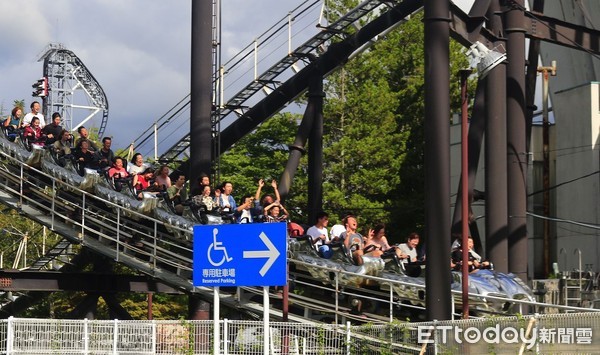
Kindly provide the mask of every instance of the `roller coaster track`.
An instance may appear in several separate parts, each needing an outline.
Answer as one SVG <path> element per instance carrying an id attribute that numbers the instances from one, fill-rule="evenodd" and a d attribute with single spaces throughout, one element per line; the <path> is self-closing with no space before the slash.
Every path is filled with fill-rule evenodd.
<path id="1" fill-rule="evenodd" d="M 262 90 L 271 91 L 278 88 L 283 82 L 296 75 L 294 72 L 299 70 L 299 65 L 305 65 L 328 51 L 329 43 L 337 38 L 346 39 L 368 22 L 375 18 L 381 18 L 393 11 L 397 11 L 396 6 L 403 2 L 399 1 L 366 0 L 347 13 L 341 15 L 337 21 L 326 26 L 319 26 L 318 31 L 313 37 L 275 62 L 263 73 L 254 77 L 249 83 L 231 97 L 225 100 L 221 100 L 224 104 L 216 105 L 215 118 L 212 125 L 237 119 L 238 115 L 243 115 L 257 98 L 257 94 Z M 242 67 L 246 64 L 246 60 L 254 55 L 256 50 L 268 45 L 270 40 L 281 32 L 287 30 L 287 23 L 283 19 L 265 33 L 254 43 L 248 46 L 224 65 L 222 73 L 215 73 L 213 85 L 222 86 L 224 82 L 240 81 L 240 78 L 230 78 L 235 73 L 239 73 L 238 67 Z M 171 161 L 182 155 L 189 146 L 190 136 L 188 132 L 176 143 L 165 151 L 159 159 L 165 161 Z M 163 115 L 156 123 L 159 127 L 165 127 L 164 123 L 173 119 L 174 115 L 179 112 L 189 104 L 189 95 L 183 99 L 171 110 L 177 113 Z M 306 1 L 304 7 L 298 7 L 289 15 L 294 18 L 300 16 L 316 6 L 321 1 Z M 411 12 L 403 9 L 403 16 L 399 17 L 400 21 L 421 7 L 412 5 L 419 1 L 403 1 L 410 4 L 405 8 L 412 8 Z M 154 133 L 153 129 L 148 129 L 135 141 L 139 144 L 147 142 Z M 382 32 L 390 27 L 396 26 L 398 22 L 393 22 L 382 28 Z M 295 96 L 299 96 L 306 88 L 302 88 Z M 366 41 L 367 45 L 360 50 L 367 48 L 370 42 Z M 381 33 L 374 33 L 369 39 Z"/>
<path id="2" fill-rule="evenodd" d="M 64 238 L 58 245 L 36 263 L 34 268 L 39 269 L 68 250 L 70 245 L 80 245 L 86 249 L 120 263 L 187 293 L 192 293 L 211 301 L 213 297 L 213 289 L 193 286 L 191 281 L 193 252 L 191 240 L 195 221 L 188 216 L 183 217 L 172 214 L 156 199 L 146 198 L 140 201 L 131 195 L 114 191 L 102 176 L 89 172 L 82 178 L 72 170 L 56 165 L 45 150 L 26 151 L 18 144 L 11 142 L 0 136 L 0 202 L 18 210 L 26 217 L 43 225 Z M 395 25 L 420 8 L 420 1 L 412 0 L 403 2 L 385 12 L 345 40 L 332 45 L 321 57 L 343 53 L 341 62 L 331 61 L 329 65 L 318 69 L 324 74 L 331 72 L 372 38 L 360 33 L 369 26 L 379 26 L 368 33 L 379 33 Z M 347 308 L 335 302 L 311 298 L 298 294 L 289 294 L 294 304 L 304 308 L 306 318 L 312 312 L 321 312 L 343 317 L 351 317 Z M 253 313 L 261 313 L 262 303 L 254 301 L 254 295 L 258 295 L 260 291 L 250 288 L 242 288 L 235 294 L 225 294 L 221 296 L 223 304 Z M 337 285 L 324 285 L 317 279 L 306 278 L 296 281 L 308 288 L 323 289 L 325 293 L 339 292 Z M 258 117 L 249 109 L 242 116 L 242 121 L 251 121 L 251 126 L 269 117 L 268 113 Z M 394 287 L 422 289 L 422 285 L 386 280 L 378 280 Z M 397 300 L 390 291 L 389 297 L 390 319 L 394 315 L 391 310 L 405 300 Z M 367 297 L 377 297 L 378 301 L 385 301 L 385 291 L 370 290 Z M 357 20 L 366 14 L 366 4 L 371 4 L 373 10 L 377 1 L 366 1 L 363 8 L 355 14 Z M 297 97 L 305 88 L 298 87 L 288 91 L 285 101 L 289 101 L 288 97 Z M 304 77 L 307 71 L 316 70 L 310 63 L 296 75 Z M 277 76 L 276 71 L 266 72 L 264 78 L 274 81 Z M 335 271 L 348 277 L 370 277 L 349 272 Z M 307 265 L 302 261 L 291 259 L 297 270 Z M 263 88 L 250 83 L 247 87 L 248 93 Z M 350 296 L 361 291 L 348 287 L 345 292 Z M 250 96 L 241 95 L 236 104 L 243 104 Z M 275 92 L 287 90 L 285 86 L 288 81 L 275 88 Z M 274 68 L 290 67 L 293 63 L 285 62 Z M 381 317 L 373 316 L 372 321 L 388 321 Z M 340 24 L 342 30 L 353 23 L 348 16 L 346 27 Z M 225 111 L 232 112 L 234 107 L 225 105 Z M 415 303 L 422 303 L 422 299 L 409 299 Z M 305 53 L 316 50 L 313 44 Z M 322 272 L 328 276 L 328 270 Z"/>
<path id="3" fill-rule="evenodd" d="M 191 282 L 192 266 L 192 238 L 193 220 L 170 214 L 166 209 L 160 208 L 158 200 L 141 200 L 113 191 L 101 176 L 90 174 L 83 177 L 57 165 L 43 150 L 35 150 L 31 153 L 1 137 L 0 142 L 0 179 L 4 182 L 0 187 L 0 202 L 18 210 L 26 217 L 43 225 L 64 238 L 33 266 L 38 270 L 70 249 L 69 244 L 80 245 L 86 249 L 120 263 L 185 292 L 199 295 L 212 301 L 212 289 L 193 286 Z M 255 81 L 249 84 L 224 105 L 220 113 L 220 120 L 237 110 L 266 84 L 277 85 L 277 77 L 300 59 L 306 59 L 335 36 L 342 34 L 370 14 L 381 15 L 391 2 L 367 0 L 297 49 L 293 53 L 274 65 Z M 243 288 L 237 294 L 222 297 L 222 302 L 236 308 L 246 307 L 247 312 L 260 312 L 261 303 L 249 301 L 240 307 L 240 301 L 246 299 L 251 300 L 257 289 Z M 316 312 L 331 311 L 331 302 L 320 302 L 292 293 L 295 304 Z M 72 52 L 59 48 L 50 49 L 42 56 L 48 60 L 56 55 L 68 56 L 70 61 L 76 60 L 78 67 L 85 68 Z M 410 4 L 399 16 L 397 21 L 387 21 L 382 30 L 393 26 L 419 8 L 417 0 L 405 1 Z M 77 79 L 83 84 L 98 84 L 87 70 L 82 70 Z M 190 102 L 185 97 L 174 111 L 181 111 Z M 108 106 L 102 93 L 95 104 Z M 349 317 L 347 308 L 338 304 L 340 313 L 346 312 L 345 317 Z M 96 85 L 90 92 L 99 94 L 100 86 Z"/>
<path id="4" fill-rule="evenodd" d="M 49 95 L 45 100 L 44 113 L 59 112 L 64 121 L 67 128 L 74 131 L 80 126 L 85 124 L 99 114 L 100 118 L 99 122 L 94 121 L 94 126 L 98 126 L 98 136 L 103 137 L 108 120 L 109 105 L 106 95 L 98 82 L 81 60 L 74 52 L 65 48 L 60 44 L 50 44 L 42 53 L 39 60 L 44 60 L 44 76 L 48 78 L 49 90 Z M 74 92 L 81 89 L 89 101 L 86 105 L 78 104 L 74 102 L 75 97 Z M 90 113 L 82 119 L 80 114 L 74 115 L 75 110 L 86 110 Z"/>
<path id="5" fill-rule="evenodd" d="M 155 198 L 139 201 L 131 195 L 117 192 L 110 188 L 105 178 L 89 170 L 83 178 L 72 170 L 56 165 L 45 150 L 26 151 L 18 144 L 8 141 L 1 135 L 0 140 L 0 202 L 19 211 L 20 214 L 46 227 L 64 238 L 28 269 L 38 271 L 53 259 L 63 258 L 72 245 L 79 245 L 87 250 L 129 267 L 186 293 L 193 293 L 209 301 L 213 299 L 213 289 L 192 286 L 192 236 L 194 220 L 172 214 Z M 232 294 L 222 294 L 221 301 L 224 306 L 236 308 L 251 314 L 260 314 L 263 304 L 253 299 L 260 294 L 259 289 L 245 287 Z M 306 296 L 290 294 L 296 305 L 316 312 L 331 311 L 331 304 L 310 299 Z M 340 305 L 339 312 L 349 317 L 348 308 Z M 34 292 L 26 301 L 38 299 L 42 296 Z M 66 264 L 83 265 L 80 260 Z M 9 316 L 2 308 L 0 316 Z M 301 320 L 297 316 L 291 315 L 291 319 Z M 274 316 L 282 313 L 275 310 Z"/>
<path id="6" fill-rule="evenodd" d="M 35 149 L 29 153 L 18 143 L 10 142 L 0 134 L 0 202 L 18 211 L 22 215 L 46 227 L 63 238 L 29 268 L 33 271 L 40 270 L 53 260 L 59 259 L 66 271 L 78 271 L 86 264 L 85 254 L 78 254 L 66 261 L 72 245 L 79 245 L 86 251 L 124 265 L 155 280 L 187 294 L 193 294 L 211 303 L 214 296 L 212 288 L 194 286 L 192 282 L 193 262 L 193 227 L 198 223 L 188 209 L 182 217 L 171 213 L 160 198 L 148 197 L 139 200 L 126 188 L 123 193 L 115 191 L 104 176 L 90 170 L 82 178 L 71 166 L 59 167 L 46 149 Z M 346 265 L 318 257 L 311 243 L 295 239 L 289 243 L 288 257 L 291 287 L 296 291 L 289 294 L 291 307 L 289 320 L 300 321 L 307 318 L 339 322 L 354 318 L 361 321 L 388 322 L 397 317 L 406 318 L 397 311 L 422 310 L 424 306 L 425 286 L 423 281 L 400 274 L 365 274 L 365 266 Z M 221 305 L 258 317 L 263 311 L 261 290 L 250 287 L 238 287 L 235 292 L 221 292 Z M 478 306 L 481 311 L 496 313 L 513 307 L 515 302 L 522 302 L 523 298 L 505 298 L 497 293 L 491 292 L 484 295 L 470 294 L 470 303 Z M 354 315 L 351 308 L 355 299 L 361 299 L 373 305 L 366 310 L 367 319 Z M 16 302 L 27 306 L 44 295 L 34 291 L 29 297 L 20 297 Z M 12 315 L 9 311 L 18 307 L 10 303 L 0 309 L 0 317 Z M 272 318 L 279 319 L 284 315 L 277 307 L 270 310 Z M 3 282 L 0 290 L 9 290 L 11 282 Z M 374 265 L 385 264 L 381 259 L 375 257 Z M 375 289 L 364 285 L 378 285 Z M 453 299 L 461 300 L 458 293 Z"/>

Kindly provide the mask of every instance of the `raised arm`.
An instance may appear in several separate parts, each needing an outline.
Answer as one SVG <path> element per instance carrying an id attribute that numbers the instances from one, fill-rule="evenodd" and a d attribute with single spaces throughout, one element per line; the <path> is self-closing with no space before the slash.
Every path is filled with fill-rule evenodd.
<path id="1" fill-rule="evenodd" d="M 282 215 L 289 216 L 289 214 L 285 207 L 281 204 L 280 203 L 280 208 L 283 213 Z"/>
<path id="2" fill-rule="evenodd" d="M 262 188 L 264 185 L 264 181 L 261 177 L 258 182 L 258 186 L 257 190 L 255 194 L 254 200 L 256 201 L 260 201 L 260 196 Z"/>
<path id="3" fill-rule="evenodd" d="M 281 198 L 278 189 L 277 182 L 274 178 L 271 183 L 272 188 L 273 187 L 276 200 L 277 201 L 281 201 Z"/>
<path id="4" fill-rule="evenodd" d="M 269 210 L 273 207 L 279 204 L 277 203 L 279 202 L 274 202 L 265 207 L 263 212 L 265 216 L 267 215 Z"/>

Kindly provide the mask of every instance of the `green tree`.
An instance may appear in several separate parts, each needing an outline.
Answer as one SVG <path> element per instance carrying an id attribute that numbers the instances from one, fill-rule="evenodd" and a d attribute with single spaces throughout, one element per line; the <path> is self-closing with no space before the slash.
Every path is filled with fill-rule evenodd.
<path id="1" fill-rule="evenodd" d="M 376 42 L 372 47 L 346 64 L 343 69 L 327 77 L 325 85 L 326 97 L 324 107 L 324 164 L 323 168 L 324 190 L 323 209 L 331 213 L 334 223 L 347 213 L 357 214 L 364 234 L 370 226 L 380 222 L 388 224 L 388 235 L 392 240 L 401 241 L 412 231 L 422 232 L 424 217 L 424 33 L 422 14 L 418 14 Z M 239 142 L 223 156 L 221 163 L 223 180 L 233 181 L 237 196 L 254 193 L 258 178 L 270 179 L 281 174 L 288 156 L 286 144 L 292 142 L 299 119 L 289 114 L 277 115 Z M 458 43 L 450 41 L 450 72 L 451 112 L 459 111 L 460 105 L 459 70 L 468 66 L 464 50 Z M 295 177 L 288 205 L 297 208 L 299 216 L 306 216 L 306 163 L 303 159 Z M 330 1 L 328 15 L 331 20 L 356 4 L 355 0 Z"/>
<path id="2" fill-rule="evenodd" d="M 234 190 L 233 194 L 238 205 L 243 195 L 249 195 L 254 196 L 259 179 L 264 179 L 265 185 L 261 194 L 272 193 L 271 179 L 279 180 L 289 156 L 288 144 L 293 143 L 300 117 L 299 115 L 288 113 L 283 113 L 276 115 L 264 123 L 253 132 L 242 139 L 221 157 L 221 178 L 219 184 L 225 181 L 233 182 Z M 286 207 L 290 213 L 294 213 L 294 217 L 301 214 L 306 204 L 306 176 L 301 172 L 306 170 L 304 162 L 297 174 L 285 202 Z"/>
<path id="3" fill-rule="evenodd" d="M 388 234 L 398 241 L 402 240 L 410 231 L 422 231 L 424 216 L 424 42 L 422 15 L 417 15 L 373 45 L 370 49 L 349 63 L 341 70 L 328 78 L 325 111 L 326 124 L 325 151 L 325 207 L 341 215 L 351 212 L 357 214 L 365 232 L 369 226 L 378 222 L 385 222 L 388 226 Z M 452 41 L 450 50 L 451 88 L 451 110 L 457 111 L 460 106 L 460 95 L 458 70 L 467 67 L 467 61 L 459 44 Z"/>

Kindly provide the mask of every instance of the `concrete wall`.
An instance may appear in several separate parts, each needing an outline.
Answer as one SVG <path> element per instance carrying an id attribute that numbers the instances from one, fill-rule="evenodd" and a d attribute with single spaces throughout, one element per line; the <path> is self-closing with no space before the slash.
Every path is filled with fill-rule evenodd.
<path id="1" fill-rule="evenodd" d="M 545 278 L 544 255 L 544 219 L 536 216 L 543 216 L 544 212 L 543 175 L 543 127 L 541 123 L 533 126 L 531 135 L 527 189 L 528 196 L 527 203 L 527 211 L 530 212 L 527 219 L 529 243 L 529 265 L 530 275 L 534 278 Z M 556 185 L 555 165 L 556 153 L 556 126 L 552 123 L 549 128 L 549 158 L 550 162 L 549 185 L 551 187 Z M 549 255 L 550 263 L 555 262 L 557 258 L 558 249 L 556 247 L 556 227 L 554 223 L 550 221 L 549 226 Z M 549 213 L 551 217 L 556 216 L 556 189 L 551 189 L 549 199 Z"/>
<path id="2" fill-rule="evenodd" d="M 557 262 L 560 270 L 572 270 L 578 268 L 579 260 L 577 250 L 581 251 L 582 268 L 600 271 L 600 232 L 594 226 L 600 225 L 600 176 L 598 172 L 600 168 L 600 85 L 596 82 L 556 92 L 553 102 L 554 116 L 556 124 L 550 126 L 550 217 L 559 220 L 549 222 L 550 252 L 550 262 Z M 529 252 L 529 274 L 531 278 L 540 278 L 544 270 L 543 217 L 537 217 L 543 215 L 543 164 L 542 125 L 533 126 L 528 169 L 528 212 L 533 213 L 528 218 Z M 451 128 L 451 194 L 450 202 L 453 210 L 460 179 L 460 121 L 456 116 Z M 474 203 L 473 208 L 482 237 L 485 237 L 485 210 L 484 201 Z M 483 147 L 481 155 L 475 188 L 484 191 L 485 167 Z"/>
<path id="3" fill-rule="evenodd" d="M 454 212 L 455 203 L 460 181 L 461 171 L 461 129 L 460 116 L 455 115 L 450 128 L 451 156 L 451 219 Z M 476 201 L 472 207 L 477 222 L 477 226 L 481 236 L 483 244 L 482 250 L 485 250 L 485 208 L 484 201 Z M 482 147 L 478 167 L 477 178 L 475 184 L 475 189 L 482 191 L 485 191 L 485 177 L 484 173 L 485 169 L 484 155 L 484 151 L 483 147 L 486 141 L 482 141 Z"/>
<path id="4" fill-rule="evenodd" d="M 578 254 L 577 250 L 581 251 L 583 269 L 590 268 L 599 272 L 600 234 L 596 228 L 578 224 L 600 225 L 599 187 L 600 183 L 599 164 L 599 153 L 600 109 L 599 105 L 600 99 L 598 81 L 588 84 L 556 92 L 553 103 L 557 125 L 556 138 L 556 179 L 558 184 L 565 183 L 556 189 L 556 217 L 569 221 L 556 223 L 557 247 L 559 251 L 558 260 L 561 269 L 571 270 L 578 267 Z"/>

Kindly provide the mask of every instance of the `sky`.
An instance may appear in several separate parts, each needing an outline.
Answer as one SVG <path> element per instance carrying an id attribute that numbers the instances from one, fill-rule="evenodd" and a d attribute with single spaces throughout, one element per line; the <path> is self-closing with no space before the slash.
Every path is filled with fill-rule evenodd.
<path id="1" fill-rule="evenodd" d="M 125 147 L 143 131 L 149 128 L 153 122 L 189 93 L 190 84 L 191 0 L 52 0 L 0 0 L 0 106 L 4 115 L 10 112 L 14 99 L 24 99 L 27 108 L 33 99 L 31 85 L 43 75 L 43 63 L 37 60 L 49 43 L 61 43 L 79 57 L 99 83 L 108 97 L 109 117 L 105 135 L 113 136 L 113 146 Z M 307 0 L 222 0 L 222 56 L 224 61 L 252 42 L 252 40 Z M 319 13 L 318 8 L 307 15 L 314 22 L 302 32 L 312 32 Z M 459 0 L 460 5 L 466 8 L 474 0 Z"/>

